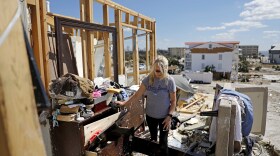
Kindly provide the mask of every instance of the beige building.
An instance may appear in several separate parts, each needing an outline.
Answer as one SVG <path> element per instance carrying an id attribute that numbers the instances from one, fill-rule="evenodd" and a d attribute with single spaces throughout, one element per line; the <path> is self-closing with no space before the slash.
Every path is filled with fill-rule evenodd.
<path id="1" fill-rule="evenodd" d="M 182 58 L 186 58 L 185 57 L 186 48 L 184 47 L 170 47 L 172 48 L 168 48 L 168 51 L 171 56 L 178 56 Z"/>

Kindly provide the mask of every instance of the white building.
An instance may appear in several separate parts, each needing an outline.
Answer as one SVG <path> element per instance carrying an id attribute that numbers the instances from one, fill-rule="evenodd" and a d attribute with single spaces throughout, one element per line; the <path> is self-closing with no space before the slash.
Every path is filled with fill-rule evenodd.
<path id="1" fill-rule="evenodd" d="M 270 63 L 279 64 L 280 64 L 280 44 L 276 44 L 278 45 L 272 45 L 270 50 L 269 51 L 269 57 Z"/>
<path id="2" fill-rule="evenodd" d="M 185 70 L 194 71 L 204 71 L 205 67 L 208 66 L 212 66 L 212 64 L 215 68 L 216 73 L 221 74 L 225 77 L 230 78 L 234 80 L 236 79 L 238 71 L 238 61 L 239 47 L 238 49 L 239 42 L 235 41 L 231 41 L 233 42 L 186 42 L 185 45 L 187 46 L 185 64 Z"/>

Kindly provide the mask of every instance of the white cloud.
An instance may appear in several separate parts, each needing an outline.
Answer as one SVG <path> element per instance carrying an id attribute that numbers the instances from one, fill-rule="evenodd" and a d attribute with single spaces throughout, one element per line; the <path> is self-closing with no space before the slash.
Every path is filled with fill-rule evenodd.
<path id="1" fill-rule="evenodd" d="M 266 27 L 268 27 L 267 25 L 263 24 L 263 21 L 268 20 L 273 20 L 280 19 L 280 0 L 252 0 L 249 2 L 244 4 L 243 6 L 243 10 L 240 14 L 240 19 L 235 21 L 221 23 L 220 26 L 215 26 L 211 27 L 207 26 L 203 27 L 197 27 L 196 30 L 199 31 L 223 30 L 225 31 L 220 33 L 218 33 L 211 37 L 216 40 L 232 40 L 236 39 L 236 34 L 240 32 L 244 32 L 249 31 L 253 29 L 258 29 Z M 280 39 L 280 31 L 263 31 L 263 38 L 269 39 Z"/>
<path id="2" fill-rule="evenodd" d="M 279 38 L 280 34 L 280 31 L 263 31 L 264 36 L 262 37 L 265 38 Z"/>
<path id="3" fill-rule="evenodd" d="M 229 27 L 240 27 L 237 29 L 242 30 L 246 30 L 244 29 L 248 30 L 250 28 L 259 28 L 268 27 L 260 22 L 254 21 L 243 21 L 239 20 L 237 21 L 230 22 L 226 23 L 223 23 L 222 26 L 218 27 L 198 27 L 195 29 L 199 31 L 216 30 L 221 30 L 225 29 Z"/>
<path id="4" fill-rule="evenodd" d="M 242 32 L 249 31 L 249 29 L 244 28 L 240 28 L 238 29 L 231 29 L 224 33 L 220 33 L 216 34 L 213 36 L 212 37 L 213 39 L 220 40 L 231 40 L 235 39 L 235 34 L 238 32 Z"/>
<path id="5" fill-rule="evenodd" d="M 240 17 L 244 18 L 244 20 L 252 20 L 256 21 L 265 20 L 280 19 L 280 1 L 278 0 L 254 0 L 252 1 L 244 4 L 245 11 L 244 9 L 244 11 L 240 13 Z"/>
<path id="6" fill-rule="evenodd" d="M 267 26 L 261 23 L 262 22 L 250 21 L 243 21 L 240 20 L 236 21 L 227 23 L 223 23 L 224 26 L 226 27 L 230 27 L 237 26 L 245 28 L 262 28 Z"/>
<path id="7" fill-rule="evenodd" d="M 230 32 L 225 32 L 227 33 L 219 33 L 211 37 L 214 38 L 212 39 L 219 41 L 217 40 L 221 41 L 232 40 L 234 39 L 234 34 Z"/>
<path id="8" fill-rule="evenodd" d="M 200 31 L 213 30 L 222 30 L 226 28 L 225 26 L 215 27 L 210 27 L 206 26 L 208 27 L 197 27 L 196 30 Z"/>
<path id="9" fill-rule="evenodd" d="M 273 34 L 271 33 L 276 34 L 280 34 L 280 31 L 263 31 L 264 34 Z"/>
<path id="10" fill-rule="evenodd" d="M 233 33 L 234 34 L 238 32 L 242 32 L 249 31 L 249 29 L 245 28 L 241 28 L 237 29 L 231 29 L 227 32 Z"/>

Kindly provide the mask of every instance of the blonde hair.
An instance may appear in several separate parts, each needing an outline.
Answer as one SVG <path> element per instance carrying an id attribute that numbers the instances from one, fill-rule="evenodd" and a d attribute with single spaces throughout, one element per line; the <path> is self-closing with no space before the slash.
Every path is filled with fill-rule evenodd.
<path id="1" fill-rule="evenodd" d="M 162 74 L 162 77 L 163 79 L 168 77 L 168 62 L 167 58 L 161 55 L 158 55 L 158 56 L 154 62 L 152 66 L 151 71 L 149 74 L 149 83 L 151 86 L 154 82 L 155 74 L 155 69 L 157 65 L 159 67 Z"/>

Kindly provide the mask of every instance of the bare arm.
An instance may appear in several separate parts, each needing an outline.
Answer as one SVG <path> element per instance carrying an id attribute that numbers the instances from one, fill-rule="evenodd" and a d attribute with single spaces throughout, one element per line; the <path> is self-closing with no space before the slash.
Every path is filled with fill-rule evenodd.
<path id="1" fill-rule="evenodd" d="M 172 92 L 174 93 L 170 93 L 170 105 L 169 114 L 173 114 L 174 110 L 175 112 L 176 102 L 176 92 Z"/>
<path id="2" fill-rule="evenodd" d="M 146 91 L 146 87 L 142 84 L 141 84 L 139 89 L 137 90 L 135 94 L 134 94 L 126 101 L 120 102 L 122 101 L 118 101 L 115 103 L 123 106 L 130 106 L 130 104 L 137 100 L 139 100 L 145 92 Z"/>
<path id="3" fill-rule="evenodd" d="M 169 114 L 173 114 L 174 110 L 175 112 L 176 102 L 176 92 L 173 92 L 169 94 L 170 98 L 170 103 Z M 164 126 L 164 129 L 169 129 L 171 125 L 171 117 L 169 116 L 167 116 L 163 122 Z"/>

